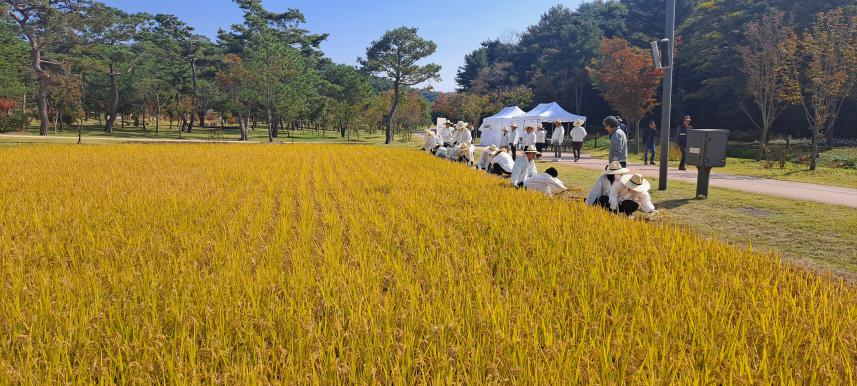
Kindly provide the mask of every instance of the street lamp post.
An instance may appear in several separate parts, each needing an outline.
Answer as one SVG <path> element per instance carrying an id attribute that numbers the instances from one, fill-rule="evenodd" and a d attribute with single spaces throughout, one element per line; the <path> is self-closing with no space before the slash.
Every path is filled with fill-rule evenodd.
<path id="1" fill-rule="evenodd" d="M 661 131 L 661 159 L 659 181 L 659 190 L 664 191 L 667 189 L 668 181 L 668 172 L 671 134 L 671 123 L 673 82 L 674 61 L 675 45 L 675 30 L 676 0 L 666 0 L 666 29 L 667 51 L 666 56 L 667 62 L 664 71 L 664 81 L 662 110 Z"/>

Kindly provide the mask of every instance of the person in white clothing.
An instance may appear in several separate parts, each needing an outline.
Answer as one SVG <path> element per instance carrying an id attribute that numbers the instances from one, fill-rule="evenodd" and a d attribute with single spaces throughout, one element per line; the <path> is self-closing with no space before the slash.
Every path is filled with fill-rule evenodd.
<path id="1" fill-rule="evenodd" d="M 444 147 L 452 146 L 450 140 L 453 133 L 453 126 L 451 122 L 447 121 L 440 129 L 439 134 L 440 139 Z"/>
<path id="2" fill-rule="evenodd" d="M 424 133 L 424 143 L 422 147 L 424 151 L 429 152 L 436 146 L 434 144 L 436 135 L 433 130 L 426 129 Z"/>
<path id="3" fill-rule="evenodd" d="M 613 161 L 598 179 L 585 200 L 585 204 L 592 206 L 600 206 L 606 209 L 609 207 L 609 198 L 611 190 L 614 184 L 618 183 L 619 179 L 625 174 L 630 173 L 630 169 L 624 168 L 618 161 Z"/>
<path id="4" fill-rule="evenodd" d="M 525 133 L 523 134 L 519 144 L 522 149 L 526 149 L 532 145 L 535 149 L 537 138 L 535 131 L 536 130 L 534 126 L 529 126 L 525 128 Z"/>
<path id="5" fill-rule="evenodd" d="M 612 211 L 630 216 L 639 210 L 646 214 L 656 212 L 649 193 L 650 187 L 650 183 L 641 174 L 626 174 L 620 178 L 620 181 L 612 186 L 609 198 L 610 208 Z"/>
<path id="6" fill-rule="evenodd" d="M 588 134 L 586 130 L 583 126 L 584 122 L 582 120 L 578 120 L 574 122 L 574 126 L 570 133 L 575 162 L 579 161 L 581 157 L 581 152 L 585 139 Z"/>
<path id="7" fill-rule="evenodd" d="M 456 131 L 455 144 L 464 144 L 464 143 L 468 144 L 472 143 L 472 134 L 469 128 L 469 124 L 463 122 L 459 122 L 456 127 Z"/>
<path id="8" fill-rule="evenodd" d="M 511 181 L 513 186 L 519 187 L 523 187 L 526 180 L 534 176 L 538 173 L 536 168 L 535 161 L 536 156 L 539 154 L 534 145 L 530 145 L 524 151 L 524 156 L 516 160 L 513 166 Z"/>
<path id="9" fill-rule="evenodd" d="M 540 173 L 528 179 L 524 183 L 524 187 L 529 190 L 535 190 L 544 193 L 550 197 L 568 190 L 562 182 L 562 181 L 558 179 L 558 171 L 554 168 L 549 168 L 544 173 Z"/>
<path id="10" fill-rule="evenodd" d="M 448 156 L 448 150 L 445 146 L 439 145 L 433 150 L 432 154 L 439 158 L 444 158 L 445 160 Z"/>
<path id="11" fill-rule="evenodd" d="M 477 169 L 484 170 L 488 171 L 493 159 L 494 155 L 498 150 L 497 146 L 491 145 L 482 152 L 479 160 L 477 163 Z"/>
<path id="12" fill-rule="evenodd" d="M 495 152 L 492 158 L 492 163 L 489 169 L 490 173 L 503 177 L 511 176 L 514 166 L 514 161 L 511 156 L 509 149 L 504 146 Z"/>
<path id="13" fill-rule="evenodd" d="M 540 153 L 544 152 L 545 145 L 546 143 L 546 139 L 547 133 L 543 126 L 540 124 L 535 132 L 536 136 L 536 142 L 535 144 L 537 149 Z M 541 153 L 537 158 L 540 159 L 541 157 Z"/>
<path id="14" fill-rule="evenodd" d="M 519 129 L 517 124 L 513 123 L 510 127 L 511 129 L 509 134 L 509 138 L 510 142 L 508 144 L 510 148 L 511 155 L 513 160 L 517 160 L 517 148 L 520 142 L 520 137 L 521 137 Z"/>
<path id="15" fill-rule="evenodd" d="M 562 148 L 565 138 L 565 129 L 561 121 L 558 120 L 554 122 L 554 130 L 551 137 L 551 143 L 554 149 L 555 161 L 559 161 L 562 156 Z"/>
<path id="16" fill-rule="evenodd" d="M 459 162 L 466 163 L 469 165 L 473 165 L 473 159 L 471 151 L 471 145 L 467 143 L 460 143 L 457 149 L 457 152 L 454 158 L 454 161 Z"/>

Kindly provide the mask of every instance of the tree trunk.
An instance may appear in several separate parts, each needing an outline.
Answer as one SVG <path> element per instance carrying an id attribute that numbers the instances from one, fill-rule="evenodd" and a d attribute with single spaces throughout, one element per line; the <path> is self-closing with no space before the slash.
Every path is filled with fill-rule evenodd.
<path id="1" fill-rule="evenodd" d="M 274 122 L 272 115 L 270 100 L 267 105 L 266 110 L 268 122 L 268 138 L 270 143 L 273 143 L 274 133 L 273 134 L 274 126 L 273 128 Z"/>
<path id="2" fill-rule="evenodd" d="M 397 80 L 394 84 L 394 96 L 390 112 L 388 114 L 385 118 L 386 132 L 385 144 L 391 144 L 393 141 L 393 132 L 392 123 L 396 112 L 398 107 L 400 96 L 400 85 Z"/>
<path id="3" fill-rule="evenodd" d="M 240 127 L 240 141 L 246 141 L 249 139 L 248 136 L 248 131 L 247 122 L 246 118 L 239 114 L 237 118 L 238 118 L 239 123 Z"/>
<path id="4" fill-rule="evenodd" d="M 811 158 L 810 163 L 810 171 L 815 171 L 817 166 L 816 163 L 818 156 L 818 142 L 819 136 L 818 129 L 814 127 L 813 131 L 812 142 Z"/>
<path id="5" fill-rule="evenodd" d="M 146 112 L 145 107 L 142 112 L 142 128 L 145 132 L 147 128 L 146 123 Z"/>
<path id="6" fill-rule="evenodd" d="M 158 134 L 160 133 L 160 128 L 161 108 L 160 99 L 159 94 L 156 98 L 157 107 L 156 124 L 155 133 Z"/>
<path id="7" fill-rule="evenodd" d="M 108 75 L 110 84 L 110 93 L 109 110 L 109 114 L 105 126 L 105 133 L 113 133 L 113 129 L 118 109 L 118 89 L 116 81 L 116 76 L 113 63 L 111 63 L 109 67 L 109 71 Z M 123 120 L 123 128 L 124 126 L 124 118 Z"/>
<path id="8" fill-rule="evenodd" d="M 40 119 L 40 128 L 39 130 L 40 136 L 47 136 L 50 119 L 48 112 L 48 107 L 47 96 L 49 87 L 51 80 L 49 73 L 41 68 L 41 52 L 35 45 L 35 41 L 31 39 L 31 47 L 32 66 L 35 74 L 37 74 L 38 86 L 37 96 Z"/>
<path id="9" fill-rule="evenodd" d="M 768 140 L 767 136 L 768 128 L 764 123 L 761 129 L 760 142 L 759 150 L 756 157 L 756 162 L 760 162 L 764 156 L 765 150 L 767 146 Z"/>
<path id="10" fill-rule="evenodd" d="M 187 133 L 191 133 L 193 127 L 194 121 L 194 116 L 196 109 L 197 87 L 196 62 L 196 58 L 191 59 L 192 77 L 192 95 L 191 100 L 190 119 L 189 124 L 187 127 Z M 202 121 L 201 124 L 205 124 Z"/>
<path id="11" fill-rule="evenodd" d="M 636 150 L 635 154 L 639 154 L 641 151 L 642 142 L 641 137 L 640 126 L 640 122 L 641 118 L 639 119 L 634 119 L 633 123 L 635 134 Z"/>
<path id="12" fill-rule="evenodd" d="M 205 116 L 205 111 L 200 111 L 198 112 L 200 124 L 199 125 L 200 128 L 204 128 L 206 127 Z"/>

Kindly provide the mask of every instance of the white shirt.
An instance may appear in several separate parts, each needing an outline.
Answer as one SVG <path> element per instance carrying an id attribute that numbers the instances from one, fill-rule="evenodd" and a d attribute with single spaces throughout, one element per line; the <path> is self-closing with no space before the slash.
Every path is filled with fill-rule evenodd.
<path id="1" fill-rule="evenodd" d="M 512 173 L 514 166 L 514 161 L 509 153 L 506 152 L 502 152 L 493 158 L 493 163 L 499 165 L 505 172 Z"/>
<path id="2" fill-rule="evenodd" d="M 649 213 L 654 212 L 655 208 L 651 201 L 650 193 L 646 192 L 637 192 L 627 188 L 624 184 L 617 180 L 611 189 L 609 197 L 610 199 L 610 206 L 612 210 L 617 210 L 621 202 L 629 200 L 636 202 L 640 205 L 640 210 L 645 213 Z"/>
<path id="3" fill-rule="evenodd" d="M 537 171 L 535 161 L 530 161 L 524 154 L 515 160 L 512 171 L 511 182 L 513 186 L 516 186 L 537 174 Z"/>
<path id="4" fill-rule="evenodd" d="M 520 144 L 522 148 L 526 148 L 528 146 L 533 146 L 536 144 L 537 138 L 535 132 L 531 133 L 527 133 L 525 132 L 522 136 L 522 138 Z"/>
<path id="5" fill-rule="evenodd" d="M 441 147 L 436 151 L 435 156 L 441 158 L 446 158 L 448 150 L 444 147 Z"/>
<path id="6" fill-rule="evenodd" d="M 524 182 L 524 186 L 528 189 L 538 191 L 544 193 L 550 197 L 561 192 L 568 190 L 560 180 L 546 173 L 540 173 L 533 177 L 528 179 Z"/>
<path id="7" fill-rule="evenodd" d="M 574 142 L 584 142 L 586 137 L 588 134 L 587 132 L 583 126 L 577 126 L 572 129 L 570 135 L 573 143 Z"/>
<path id="8" fill-rule="evenodd" d="M 565 130 L 564 126 L 561 125 L 555 128 L 551 138 L 553 144 L 561 144 L 564 142 L 565 134 Z"/>
<path id="9" fill-rule="evenodd" d="M 536 143 L 545 143 L 546 141 L 546 130 L 539 130 L 535 132 L 536 136 Z"/>
<path id="10" fill-rule="evenodd" d="M 458 144 L 459 143 L 465 143 L 469 144 L 472 143 L 472 134 L 470 130 L 468 129 L 463 129 L 458 132 L 458 135 L 456 139 Z"/>
<path id="11" fill-rule="evenodd" d="M 512 143 L 511 136 L 511 134 L 507 132 L 506 132 L 502 135 L 501 144 L 502 145 L 506 145 Z"/>
<path id="12" fill-rule="evenodd" d="M 612 185 L 609 179 L 605 176 L 600 176 L 593 187 L 586 199 L 585 202 L 588 205 L 597 205 L 598 199 L 602 196 L 609 196 L 611 191 Z M 620 176 L 616 176 L 616 179 L 620 178 Z"/>
<path id="13" fill-rule="evenodd" d="M 516 146 L 519 144 L 520 138 L 520 132 L 517 128 L 510 132 L 510 137 L 508 138 L 512 141 L 508 142 Z"/>
<path id="14" fill-rule="evenodd" d="M 491 156 L 488 151 L 483 151 L 477 164 L 477 168 L 483 170 L 488 170 L 489 167 L 493 160 Z"/>

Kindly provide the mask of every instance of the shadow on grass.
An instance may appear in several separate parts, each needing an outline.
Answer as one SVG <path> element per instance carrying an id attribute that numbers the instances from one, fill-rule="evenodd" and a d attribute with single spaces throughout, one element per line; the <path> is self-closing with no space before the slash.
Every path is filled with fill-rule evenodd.
<path id="1" fill-rule="evenodd" d="M 675 209 L 681 207 L 690 203 L 691 202 L 696 201 L 696 199 L 690 198 L 684 199 L 677 199 L 659 202 L 658 205 L 659 208 L 668 209 Z"/>

